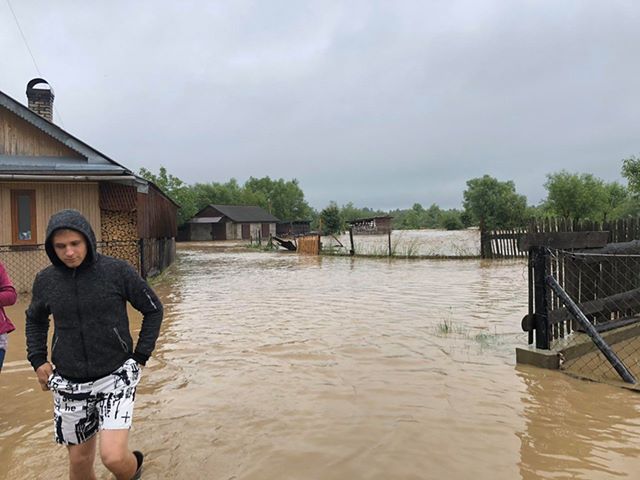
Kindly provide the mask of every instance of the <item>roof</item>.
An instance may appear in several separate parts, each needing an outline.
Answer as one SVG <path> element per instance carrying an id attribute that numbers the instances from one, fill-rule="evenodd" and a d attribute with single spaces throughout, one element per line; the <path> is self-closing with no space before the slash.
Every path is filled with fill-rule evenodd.
<path id="1" fill-rule="evenodd" d="M 71 159 L 63 157 L 33 156 L 0 155 L 0 172 L 19 175 L 20 174 L 75 175 L 132 175 L 132 173 L 122 167 L 116 165 L 99 163 L 95 164 L 89 164 L 80 159 Z"/>
<path id="2" fill-rule="evenodd" d="M 377 216 L 375 217 L 363 218 L 352 220 L 347 223 L 351 224 L 354 224 L 364 222 L 370 222 L 376 220 L 381 220 L 392 219 L 395 217 L 389 216 Z"/>
<path id="3" fill-rule="evenodd" d="M 57 171 L 67 168 L 74 168 L 83 172 L 90 171 L 107 172 L 111 175 L 115 174 L 132 175 L 131 171 L 82 141 L 46 119 L 0 90 L 0 106 L 37 128 L 43 132 L 81 155 L 84 159 L 57 157 L 36 157 L 9 155 L 0 155 L 0 170 L 5 171 L 12 167 L 30 173 L 47 171 L 53 174 Z"/>
<path id="4" fill-rule="evenodd" d="M 240 223 L 263 222 L 268 223 L 279 222 L 279 219 L 262 208 L 258 206 L 232 205 L 208 205 L 199 211 L 194 217 L 200 217 L 200 213 L 203 213 L 206 209 L 211 208 L 215 209 L 222 215 L 227 217 L 234 222 Z M 211 217 L 211 215 L 206 216 Z"/>
<path id="5" fill-rule="evenodd" d="M 102 179 L 112 181 L 119 181 L 117 177 L 122 176 L 122 182 L 135 186 L 141 191 L 145 191 L 150 186 L 178 207 L 180 206 L 153 183 L 135 174 L 130 170 L 64 130 L 0 90 L 0 106 L 79 154 L 84 158 L 41 156 L 29 156 L 0 154 L 0 175 L 9 175 L 16 179 L 22 177 L 31 179 L 35 175 L 51 176 L 52 180 L 72 177 L 75 181 L 91 180 L 95 181 Z"/>
<path id="6" fill-rule="evenodd" d="M 222 219 L 224 217 L 219 216 L 217 217 L 194 217 L 187 222 L 188 223 L 206 224 L 213 223 L 219 223 Z"/>

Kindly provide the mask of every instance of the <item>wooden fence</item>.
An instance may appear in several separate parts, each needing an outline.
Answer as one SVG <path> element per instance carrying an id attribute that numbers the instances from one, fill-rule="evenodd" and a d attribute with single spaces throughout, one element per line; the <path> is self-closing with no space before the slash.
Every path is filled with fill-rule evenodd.
<path id="1" fill-rule="evenodd" d="M 520 239 L 527 233 L 572 232 L 595 231 L 609 231 L 608 243 L 614 243 L 625 242 L 640 239 L 640 218 L 629 218 L 603 222 L 585 221 L 574 221 L 570 219 L 556 218 L 546 218 L 542 219 L 532 219 L 525 228 L 520 228 L 486 231 L 481 232 L 481 258 L 511 258 L 527 256 L 527 252 L 519 249 Z"/>
<path id="2" fill-rule="evenodd" d="M 297 237 L 297 252 L 299 253 L 315 255 L 319 255 L 321 247 L 320 239 L 320 235 L 304 235 L 306 236 Z"/>
<path id="3" fill-rule="evenodd" d="M 523 228 L 518 229 L 487 231 L 481 232 L 481 258 L 504 258 L 525 257 L 529 253 L 519 250 L 519 243 L 522 236 L 527 233 L 527 229 Z"/>
<path id="4" fill-rule="evenodd" d="M 529 224 L 528 231 L 532 233 L 545 232 L 572 232 L 595 231 L 609 231 L 608 243 L 617 243 L 630 241 L 640 239 L 640 218 L 636 217 L 602 222 L 586 221 L 580 221 L 578 222 L 567 219 L 550 218 L 546 219 L 532 220 Z"/>

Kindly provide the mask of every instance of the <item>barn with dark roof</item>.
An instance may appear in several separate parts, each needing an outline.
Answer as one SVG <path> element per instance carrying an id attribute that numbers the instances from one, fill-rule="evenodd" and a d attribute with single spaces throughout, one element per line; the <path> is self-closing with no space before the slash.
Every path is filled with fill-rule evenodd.
<path id="1" fill-rule="evenodd" d="M 267 238 L 271 235 L 276 235 L 276 225 L 280 220 L 259 206 L 231 205 L 208 205 L 202 209 L 180 228 L 177 240 L 186 241 L 235 240 L 247 240 L 253 238 Z"/>

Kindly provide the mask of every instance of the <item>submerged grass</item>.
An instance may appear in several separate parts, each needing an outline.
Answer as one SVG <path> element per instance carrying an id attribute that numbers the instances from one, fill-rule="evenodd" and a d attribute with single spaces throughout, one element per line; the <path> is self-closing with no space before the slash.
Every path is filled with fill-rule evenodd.
<path id="1" fill-rule="evenodd" d="M 474 336 L 474 340 L 478 343 L 481 349 L 494 347 L 498 346 L 502 344 L 502 339 L 500 335 L 495 330 L 494 333 L 484 332 L 479 333 Z"/>
<path id="2" fill-rule="evenodd" d="M 447 317 L 441 320 L 435 327 L 437 335 L 445 337 L 448 336 L 453 336 L 459 339 L 471 340 L 477 344 L 481 350 L 485 349 L 494 348 L 502 344 L 502 338 L 495 330 L 493 333 L 486 331 L 482 331 L 479 333 L 474 333 L 471 328 L 463 324 L 454 321 L 452 317 L 452 313 L 451 311 Z"/>
<path id="3" fill-rule="evenodd" d="M 453 335 L 465 337 L 465 338 L 469 336 L 469 329 L 465 326 L 459 323 L 454 322 L 451 317 L 451 311 L 449 316 L 436 325 L 436 332 L 442 336 Z"/>
<path id="4" fill-rule="evenodd" d="M 453 325 L 454 327 L 452 320 L 446 319 L 445 318 L 442 322 L 437 325 L 437 329 L 440 334 L 446 335 L 452 333 L 453 333 Z"/>

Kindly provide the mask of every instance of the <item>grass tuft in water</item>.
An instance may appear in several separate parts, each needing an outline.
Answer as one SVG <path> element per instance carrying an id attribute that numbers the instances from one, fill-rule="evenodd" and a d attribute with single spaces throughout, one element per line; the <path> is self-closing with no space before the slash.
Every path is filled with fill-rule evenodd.
<path id="1" fill-rule="evenodd" d="M 453 330 L 453 322 L 450 320 L 445 319 L 440 323 L 437 326 L 438 332 L 445 335 L 451 333 Z"/>
<path id="2" fill-rule="evenodd" d="M 492 333 L 482 332 L 475 335 L 474 340 L 482 347 L 480 348 L 485 348 L 499 345 L 501 343 L 501 339 L 497 332 Z"/>
<path id="3" fill-rule="evenodd" d="M 455 322 L 450 318 L 446 318 L 437 324 L 436 328 L 437 332 L 441 335 L 457 335 L 467 337 L 468 335 L 468 329 L 463 325 L 459 324 Z"/>

